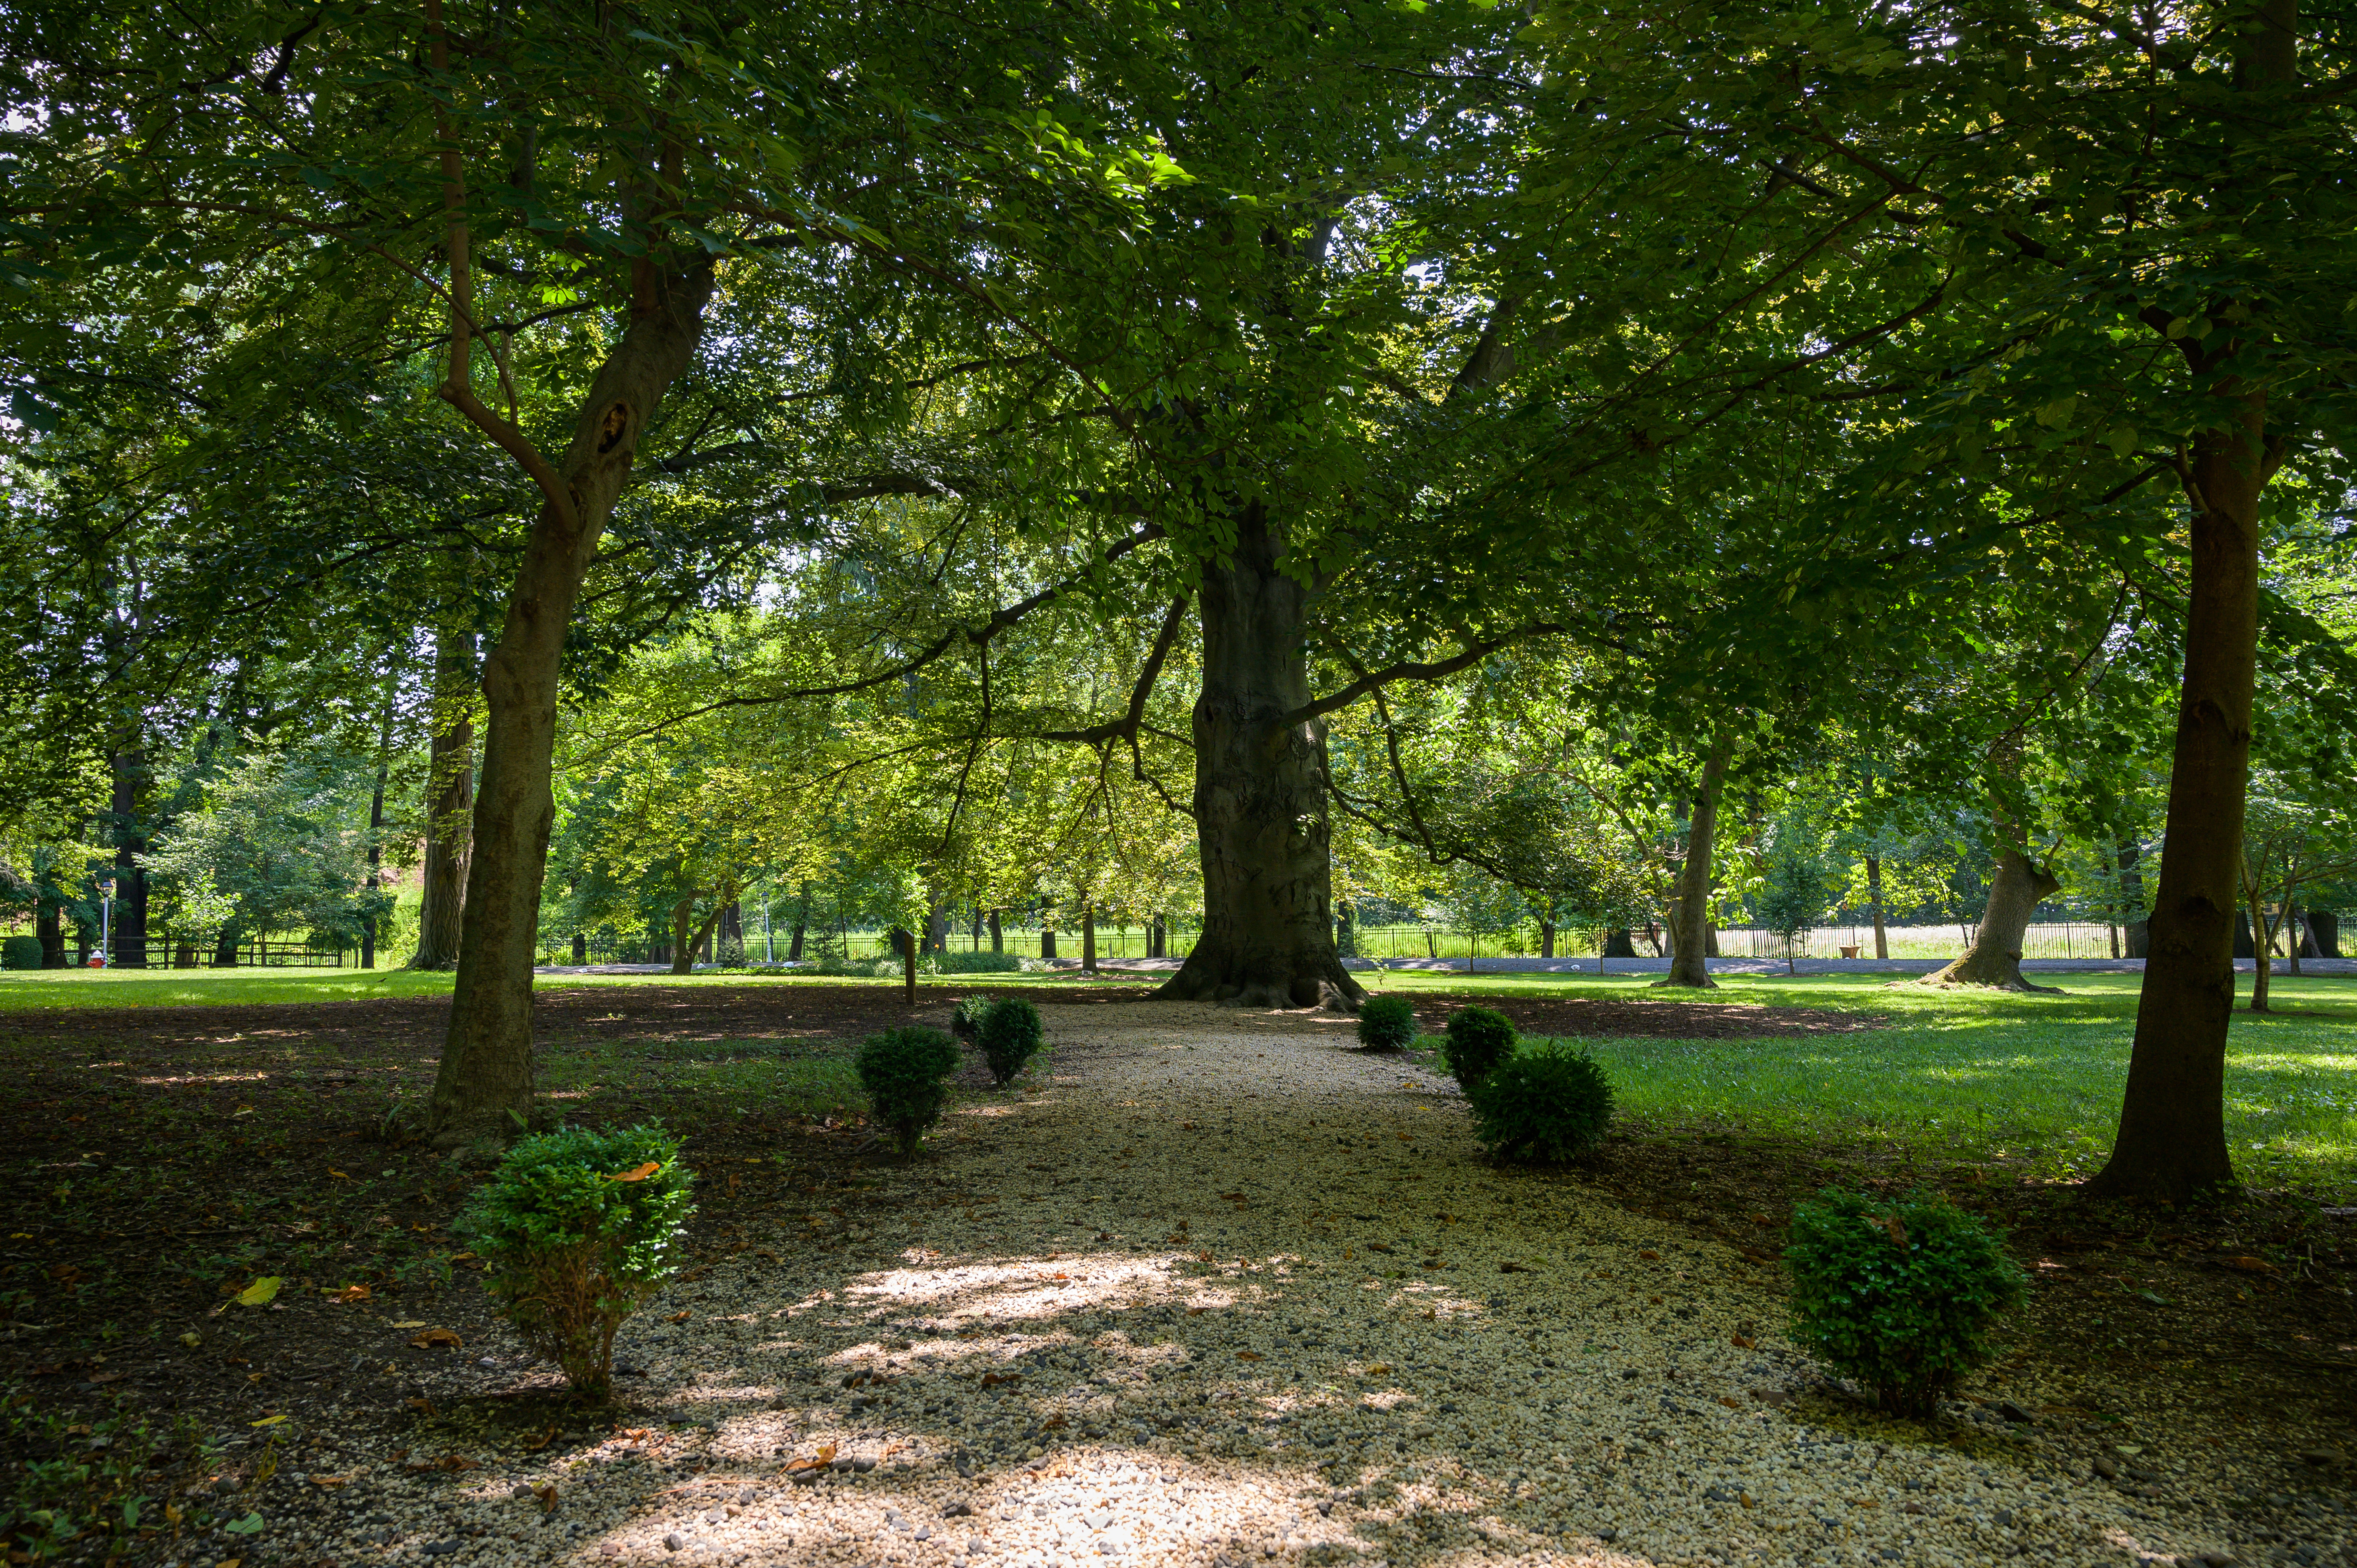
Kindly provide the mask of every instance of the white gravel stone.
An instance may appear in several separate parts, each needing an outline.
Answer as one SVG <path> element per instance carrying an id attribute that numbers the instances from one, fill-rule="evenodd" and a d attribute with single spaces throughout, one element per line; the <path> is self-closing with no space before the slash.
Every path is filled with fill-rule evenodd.
<path id="1" fill-rule="evenodd" d="M 1046 1008 L 1052 1050 L 1026 1090 L 966 1098 L 932 1155 L 877 1175 L 891 1217 L 811 1226 L 843 1241 L 823 1249 L 785 1236 L 662 1296 L 617 1342 L 636 1414 L 586 1446 L 477 1455 L 484 1468 L 431 1481 L 386 1466 L 360 1482 L 346 1530 L 317 1543 L 345 1563 L 425 1562 L 466 1568 L 511 1564 L 774 1563 L 902 1568 L 1145 1568 L 1150 1564 L 1909 1563 L 2342 1561 L 2351 1535 L 2343 1498 L 2281 1494 L 2279 1541 L 2234 1541 L 2253 1516 L 2224 1511 L 2236 1460 L 2181 1432 L 2144 1433 L 2119 1483 L 2093 1476 L 2096 1439 L 2042 1417 L 2038 1427 L 1894 1427 L 1823 1397 L 1815 1370 L 1784 1337 L 1776 1275 L 1729 1250 L 1621 1209 L 1569 1177 L 1495 1171 L 1481 1162 L 1453 1086 L 1414 1066 L 1354 1051 L 1349 1021 L 1159 1004 Z M 2035 1410 L 2070 1402 L 2021 1380 L 1974 1391 Z M 554 1514 L 513 1487 L 556 1486 Z"/>

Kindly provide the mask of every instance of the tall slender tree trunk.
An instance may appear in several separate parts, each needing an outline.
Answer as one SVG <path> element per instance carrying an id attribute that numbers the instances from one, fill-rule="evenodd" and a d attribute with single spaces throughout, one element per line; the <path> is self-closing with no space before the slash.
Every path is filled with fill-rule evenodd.
<path id="1" fill-rule="evenodd" d="M 1685 856 L 1682 865 L 1673 935 L 1670 970 L 1660 985 L 1710 989 L 1715 983 L 1708 975 L 1705 936 L 1712 882 L 1717 807 L 1731 751 L 1731 741 L 1723 735 L 1715 737 L 1703 768 L 1692 810 Z"/>
<path id="2" fill-rule="evenodd" d="M 429 742 L 425 835 L 423 856 L 418 939 L 408 967 L 419 970 L 447 970 L 457 966 L 461 944 L 475 768 L 471 691 L 476 678 L 472 636 L 445 631 L 436 635 L 432 694 L 433 716 Z"/>
<path id="3" fill-rule="evenodd" d="M 375 772 L 371 802 L 365 887 L 371 905 L 362 921 L 361 968 L 374 970 L 380 922 L 374 898 L 382 886 L 382 835 L 384 823 L 384 798 L 387 786 L 398 674 L 397 665 L 387 676 L 380 726 L 378 767 Z"/>
<path id="4" fill-rule="evenodd" d="M 522 554 L 500 636 L 483 662 L 486 731 L 450 1026 L 433 1094 L 430 1122 L 436 1146 L 457 1148 L 508 1135 L 529 1120 L 533 1087 L 530 1001 L 540 904 L 554 811 L 552 766 L 562 654 L 575 603 L 614 506 L 628 485 L 633 456 L 666 390 L 693 362 L 713 284 L 707 261 L 681 274 L 650 274 L 637 294 L 629 326 L 592 382 L 559 472 L 570 497 L 571 517 L 544 503 Z"/>
<path id="5" fill-rule="evenodd" d="M 1098 969 L 1095 913 L 1092 902 L 1084 902 L 1082 908 L 1082 970 L 1094 974 Z"/>
<path id="6" fill-rule="evenodd" d="M 1870 856 L 1866 859 L 1875 940 L 1875 956 L 1878 961 L 1889 959 L 1879 856 Z"/>
<path id="7" fill-rule="evenodd" d="M 1308 588 L 1278 568 L 1279 543 L 1263 505 L 1255 500 L 1241 510 L 1232 557 L 1202 562 L 1200 603 L 1203 641 L 1201 687 L 1191 716 L 1197 770 L 1193 801 L 1204 887 L 1204 925 L 1181 969 L 1156 993 L 1158 996 L 1273 1007 L 1329 1006 L 1354 1013 L 1365 993 L 1340 963 L 1333 947 L 1327 766 L 1323 721 L 1285 722 L 1312 700 L 1305 661 Z"/>
<path id="8" fill-rule="evenodd" d="M 2111 1159 L 2089 1186 L 2096 1192 L 2181 1199 L 2233 1179 L 2222 1123 L 2223 1060 L 2235 990 L 2232 947 L 2251 733 L 2258 591 L 2258 501 L 2267 473 L 2264 393 L 2253 392 L 2237 424 L 2198 436 L 2191 453 L 2190 588 L 2183 671 L 2166 822 L 2166 845 L 2149 922 L 2149 942 L 2121 1118 Z M 2289 14 L 2289 5 L 2270 5 L 2262 15 Z"/>
<path id="9" fill-rule="evenodd" d="M 994 953 L 1004 953 L 1004 937 L 1000 910 L 993 909 L 988 912 L 987 927 L 990 942 L 990 950 Z"/>
<path id="10" fill-rule="evenodd" d="M 1539 921 L 1540 954 L 1541 960 L 1553 960 L 1555 956 L 1555 924 L 1551 918 L 1543 918 Z"/>

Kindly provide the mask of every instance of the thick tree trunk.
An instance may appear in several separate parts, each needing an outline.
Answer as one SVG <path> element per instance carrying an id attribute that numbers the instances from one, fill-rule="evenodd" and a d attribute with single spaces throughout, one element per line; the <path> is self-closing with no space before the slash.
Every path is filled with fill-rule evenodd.
<path id="1" fill-rule="evenodd" d="M 1055 932 L 1052 928 L 1043 924 L 1040 932 L 1040 957 L 1044 960 L 1051 960 L 1059 957 L 1056 949 Z"/>
<path id="2" fill-rule="evenodd" d="M 2238 906 L 2235 912 L 2231 950 L 2231 957 L 2239 961 L 2255 957 L 2255 949 L 2253 941 L 2251 926 L 2246 910 Z"/>
<path id="3" fill-rule="evenodd" d="M 801 885 L 800 901 L 791 939 L 789 958 L 791 961 L 803 959 L 812 899 L 811 884 L 805 879 Z"/>
<path id="4" fill-rule="evenodd" d="M 1605 933 L 1604 945 L 1600 957 L 1611 957 L 1634 958 L 1638 956 L 1630 928 L 1614 928 Z"/>
<path id="5" fill-rule="evenodd" d="M 2223 1128 L 2223 1060 L 2235 989 L 2232 950 L 2252 720 L 2258 592 L 2257 505 L 2266 477 L 2263 400 L 2254 393 L 2239 425 L 2202 435 L 2193 445 L 2190 493 L 2198 498 L 2190 529 L 2190 588 L 2183 673 L 2165 830 L 2167 845 L 2149 921 L 2150 956 L 2145 969 L 2120 1124 L 2111 1159 L 2089 1186 L 2096 1192 L 2181 1199 L 2233 1179 Z"/>
<path id="6" fill-rule="evenodd" d="M 468 863 L 468 843 L 474 793 L 474 744 L 470 692 L 475 679 L 472 636 L 442 632 L 436 636 L 432 696 L 434 715 L 430 736 L 425 843 L 424 847 L 418 938 L 409 966 L 422 971 L 455 968 L 459 956 Z"/>
<path id="7" fill-rule="evenodd" d="M 60 970 L 68 967 L 60 904 L 55 900 L 38 899 L 36 908 L 36 934 L 42 950 L 42 968 L 46 970 Z"/>
<path id="8" fill-rule="evenodd" d="M 1540 956 L 1543 960 L 1553 960 L 1555 956 L 1555 944 L 1556 935 L 1555 922 L 1549 918 L 1539 921 Z"/>
<path id="9" fill-rule="evenodd" d="M 1004 936 L 1000 910 L 993 909 L 988 914 L 987 926 L 990 941 L 990 950 L 994 953 L 1004 953 Z"/>
<path id="10" fill-rule="evenodd" d="M 2316 947 L 2316 956 L 2335 959 L 2341 957 L 2339 941 L 2337 912 L 2311 908 L 2307 915 L 2310 938 Z"/>
<path id="11" fill-rule="evenodd" d="M 1704 931 L 1706 925 L 1713 871 L 1717 810 L 1730 754 L 1730 742 L 1717 737 L 1705 761 L 1692 811 L 1685 857 L 1682 865 L 1673 935 L 1670 970 L 1660 985 L 1706 989 L 1715 985 L 1708 975 Z"/>
<path id="12" fill-rule="evenodd" d="M 1879 857 L 1868 856 L 1866 861 L 1875 937 L 1875 955 L 1878 961 L 1886 961 L 1889 958 Z"/>
<path id="13" fill-rule="evenodd" d="M 574 605 L 615 503 L 628 484 L 633 456 L 664 392 L 693 361 L 713 280 L 707 263 L 690 273 L 651 280 L 620 341 L 597 371 L 559 471 L 570 494 L 571 519 L 544 503 L 524 547 L 500 639 L 483 662 L 487 723 L 451 1021 L 433 1094 L 430 1122 L 436 1145 L 457 1148 L 528 1125 L 533 1090 L 530 1002 L 539 909 L 554 812 L 551 774 L 562 653 Z"/>
<path id="14" fill-rule="evenodd" d="M 1204 886 L 1204 926 L 1181 969 L 1156 993 L 1159 996 L 1268 1007 L 1329 1006 L 1354 1013 L 1365 993 L 1340 962 L 1332 944 L 1329 806 L 1323 723 L 1285 721 L 1312 701 L 1304 657 L 1308 587 L 1278 568 L 1279 543 L 1260 502 L 1243 508 L 1230 560 L 1202 562 L 1200 611 L 1203 630 L 1202 685 L 1191 716 L 1197 771 L 1193 800 Z"/>
<path id="15" fill-rule="evenodd" d="M 1082 914 L 1082 964 L 1083 971 L 1093 973 L 1098 970 L 1095 915 L 1092 903 L 1083 903 Z"/>
<path id="16" fill-rule="evenodd" d="M 111 756 L 113 833 L 114 844 L 114 900 L 107 961 L 111 967 L 146 968 L 148 889 L 145 873 L 137 857 L 148 849 L 145 830 L 139 814 L 147 772 L 145 754 L 134 736 L 131 744 Z"/>
<path id="17" fill-rule="evenodd" d="M 2023 849 L 2009 843 L 2002 849 L 1994 870 L 1984 914 L 1964 955 L 1921 983 L 1938 985 L 1974 984 L 2022 992 L 2057 992 L 2058 988 L 2035 986 L 2022 978 L 2019 969 L 2024 935 L 2038 905 L 2061 886 L 2049 870 L 2035 864 Z M 1993 820 L 2000 843 L 2014 832 L 2010 823 L 1998 814 Z"/>

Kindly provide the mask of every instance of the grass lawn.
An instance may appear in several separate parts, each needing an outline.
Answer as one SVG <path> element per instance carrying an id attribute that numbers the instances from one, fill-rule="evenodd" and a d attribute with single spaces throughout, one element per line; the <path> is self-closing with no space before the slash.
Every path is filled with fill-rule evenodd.
<path id="1" fill-rule="evenodd" d="M 1587 1042 L 1609 1070 L 1624 1110 L 1652 1124 L 1695 1123 L 1780 1137 L 1887 1143 L 1911 1159 L 1996 1160 L 2029 1173 L 2068 1177 L 2092 1174 L 2106 1155 L 2116 1124 L 2140 981 L 2132 974 L 2038 975 L 2064 994 L 2025 995 L 1891 985 L 1886 976 L 1723 976 L 1709 1000 L 1867 1012 L 1891 1020 L 1888 1029 L 1813 1037 L 1696 1040 L 1599 1039 Z M 2357 1179 L 2357 978 L 2277 976 L 2271 982 L 2272 1015 L 2236 1012 L 2230 1036 L 2226 1082 L 2229 1144 L 2242 1177 L 2262 1187 L 2295 1187 L 2339 1202 Z M 1383 990 L 1413 994 L 1637 998 L 1654 976 L 1384 975 Z"/>
<path id="2" fill-rule="evenodd" d="M 246 969 L 178 971 L 0 971 L 0 1013 L 33 1009 L 113 1006 L 240 1005 L 370 1000 L 444 994 L 452 988 L 451 973 L 387 969 Z M 534 981 L 537 991 L 655 985 L 738 989 L 769 986 L 874 988 L 888 983 L 859 977 L 768 976 L 736 972 L 694 974 L 541 975 Z M 957 995 L 997 986 L 1037 988 L 1129 985 L 1147 990 L 1157 982 L 1113 976 L 1092 977 L 1074 972 L 919 976 L 920 992 Z"/>

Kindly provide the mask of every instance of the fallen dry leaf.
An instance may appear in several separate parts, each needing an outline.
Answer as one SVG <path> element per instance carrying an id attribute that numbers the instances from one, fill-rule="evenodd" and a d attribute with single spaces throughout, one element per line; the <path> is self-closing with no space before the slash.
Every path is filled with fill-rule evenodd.
<path id="1" fill-rule="evenodd" d="M 461 1337 L 455 1332 L 444 1327 L 432 1327 L 412 1337 L 408 1342 L 413 1347 L 421 1348 L 440 1346 L 457 1348 L 463 1344 Z"/>
<path id="2" fill-rule="evenodd" d="M 1256 1361 L 1264 1359 L 1261 1353 L 1248 1350 L 1240 1350 L 1234 1353 L 1239 1360 Z"/>
<path id="3" fill-rule="evenodd" d="M 1661 1256 L 1660 1251 L 1650 1249 L 1641 1249 L 1638 1254 L 1641 1259 L 1648 1261 L 1658 1261 Z"/>
<path id="4" fill-rule="evenodd" d="M 339 1476 L 316 1475 L 307 1477 L 311 1485 L 326 1489 L 331 1489 L 348 1485 L 349 1477 Z"/>
<path id="5" fill-rule="evenodd" d="M 648 1162 L 630 1170 L 603 1178 L 619 1183 L 634 1183 L 643 1181 L 661 1171 L 661 1165 L 656 1162 Z"/>
<path id="6" fill-rule="evenodd" d="M 1755 1342 L 1753 1338 L 1740 1334 L 1731 1335 L 1731 1342 L 1734 1347 L 1748 1349 L 1755 1348 Z"/>
<path id="7" fill-rule="evenodd" d="M 559 1430 L 558 1426 L 552 1424 L 536 1438 L 521 1440 L 519 1445 L 526 1452 L 536 1452 L 547 1446 L 554 1439 Z"/>
<path id="8" fill-rule="evenodd" d="M 676 1323 L 687 1321 L 691 1315 L 690 1310 L 684 1309 L 669 1316 L 666 1321 Z"/>
<path id="9" fill-rule="evenodd" d="M 371 1287 L 363 1283 L 350 1283 L 339 1290 L 328 1291 L 324 1293 L 328 1301 L 347 1304 L 365 1301 L 371 1298 L 372 1293 Z"/>
<path id="10" fill-rule="evenodd" d="M 2264 1259 L 2255 1256 L 2240 1255 L 2227 1258 L 2225 1262 L 2229 1267 L 2241 1272 L 2259 1273 L 2276 1272 L 2274 1265 Z"/>
<path id="11" fill-rule="evenodd" d="M 395 1321 L 388 1326 L 398 1330 L 420 1328 L 427 1326 L 426 1323 L 423 1320 Z"/>

